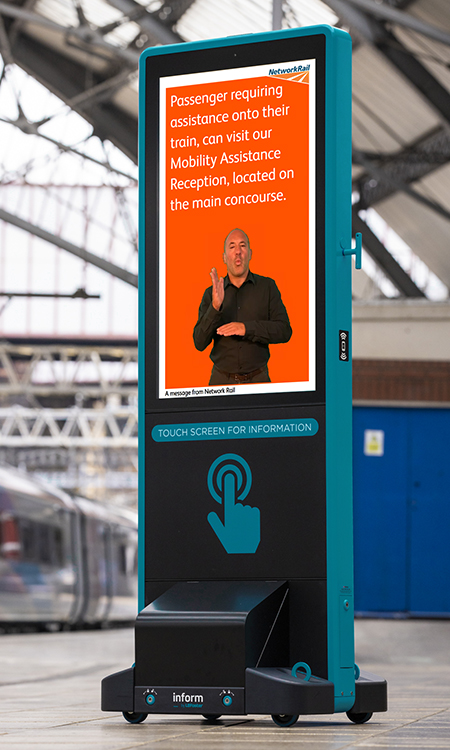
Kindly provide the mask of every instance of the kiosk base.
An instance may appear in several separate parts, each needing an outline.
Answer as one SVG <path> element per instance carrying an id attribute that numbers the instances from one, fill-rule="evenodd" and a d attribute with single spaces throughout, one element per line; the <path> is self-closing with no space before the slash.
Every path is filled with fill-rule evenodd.
<path id="1" fill-rule="evenodd" d="M 222 715 L 270 714 L 279 726 L 291 726 L 293 722 L 286 723 L 291 716 L 297 719 L 299 715 L 334 714 L 334 683 L 312 676 L 308 681 L 292 677 L 290 668 L 246 669 L 246 689 L 233 689 L 232 703 L 227 706 L 223 703 L 223 688 L 184 688 L 185 700 L 191 697 L 203 699 L 202 703 L 175 707 L 171 703 L 174 691 L 181 695 L 176 687 L 135 688 L 135 669 L 132 667 L 104 678 L 102 682 L 102 710 L 120 712 L 132 723 L 142 721 L 150 714 L 182 713 L 199 714 L 210 720 L 218 718 Z M 356 698 L 352 710 L 347 712 L 348 718 L 355 723 L 363 723 L 371 718 L 373 713 L 387 711 L 387 682 L 374 674 L 362 672 L 355 684 Z M 147 700 L 153 694 L 156 698 L 151 705 Z"/>
<path id="2" fill-rule="evenodd" d="M 223 715 L 270 714 L 279 726 L 291 726 L 301 714 L 330 714 L 335 712 L 334 684 L 326 679 L 311 675 L 308 665 L 299 662 L 293 669 L 275 664 L 288 664 L 289 627 L 288 588 L 287 581 L 219 582 L 176 583 L 142 611 L 136 620 L 136 663 L 133 667 L 106 677 L 102 682 L 102 709 L 106 711 L 121 711 L 130 723 L 140 723 L 150 714 L 184 713 L 199 714 L 211 720 Z M 369 673 L 361 673 L 355 684 L 355 704 L 347 716 L 356 723 L 367 721 L 374 711 L 387 711 L 387 686 L 385 681 Z"/>

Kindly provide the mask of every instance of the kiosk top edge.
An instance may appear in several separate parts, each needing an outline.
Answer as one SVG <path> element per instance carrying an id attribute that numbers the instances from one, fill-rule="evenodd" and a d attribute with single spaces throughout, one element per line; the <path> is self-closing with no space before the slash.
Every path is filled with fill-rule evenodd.
<path id="1" fill-rule="evenodd" d="M 351 38 L 347 31 L 324 24 L 316 25 L 298 28 L 223 37 L 201 40 L 193 42 L 186 42 L 146 48 L 141 54 L 139 60 L 140 65 L 144 64 L 147 58 L 158 55 L 167 54 L 220 47 L 249 44 L 295 37 L 324 35 L 328 40 L 347 39 L 351 44 Z"/>

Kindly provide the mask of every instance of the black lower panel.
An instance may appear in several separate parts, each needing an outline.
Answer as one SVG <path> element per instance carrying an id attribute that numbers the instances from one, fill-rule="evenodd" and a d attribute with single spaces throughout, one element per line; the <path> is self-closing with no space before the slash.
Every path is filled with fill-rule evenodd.
<path id="1" fill-rule="evenodd" d="M 306 662 L 310 667 L 313 674 L 321 678 L 326 679 L 328 675 L 327 644 L 327 585 L 326 580 L 289 580 L 289 613 L 290 625 L 289 629 L 290 639 L 288 664 L 292 665 L 299 661 Z"/>
<path id="2" fill-rule="evenodd" d="M 136 622 L 136 684 L 141 686 L 208 687 L 244 687 L 246 667 L 269 663 L 288 664 L 288 583 L 281 581 L 201 581 L 175 584 L 140 613 Z"/>
<path id="3" fill-rule="evenodd" d="M 288 580 L 289 595 L 277 622 L 276 629 L 273 633 L 259 666 L 292 665 L 299 661 L 305 662 L 311 667 L 312 673 L 324 679 L 328 676 L 327 651 L 327 589 L 326 580 Z M 172 587 L 176 581 L 146 581 L 146 601 L 149 605 Z M 288 653 L 279 654 L 280 642 Z M 288 625 L 284 622 L 288 617 Z M 277 653 L 273 653 L 275 647 Z"/>

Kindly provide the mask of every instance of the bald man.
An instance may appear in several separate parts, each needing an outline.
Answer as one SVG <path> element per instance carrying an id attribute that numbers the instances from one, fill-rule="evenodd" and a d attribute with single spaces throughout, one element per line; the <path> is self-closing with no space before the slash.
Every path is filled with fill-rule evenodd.
<path id="1" fill-rule="evenodd" d="M 256 383 L 271 383 L 267 364 L 270 356 L 269 345 L 289 342 L 292 332 L 287 312 L 276 284 L 271 278 L 253 274 L 249 267 L 252 256 L 249 238 L 243 230 L 235 228 L 227 236 L 224 243 L 223 260 L 227 267 L 227 275 L 220 279 L 215 267 L 210 272 L 212 285 L 205 290 L 200 306 L 198 320 L 194 329 L 194 345 L 201 352 L 213 341 L 210 357 L 213 363 L 209 385 Z"/>

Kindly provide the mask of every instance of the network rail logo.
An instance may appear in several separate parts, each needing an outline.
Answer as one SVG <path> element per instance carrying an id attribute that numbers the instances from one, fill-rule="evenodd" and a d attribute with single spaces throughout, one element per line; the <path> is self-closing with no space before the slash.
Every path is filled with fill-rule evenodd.
<path id="1" fill-rule="evenodd" d="M 269 68 L 269 76 L 273 76 L 299 83 L 309 83 L 309 77 L 310 65 L 308 64 L 302 65 L 294 65 L 288 68 Z"/>

